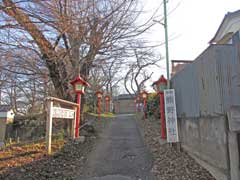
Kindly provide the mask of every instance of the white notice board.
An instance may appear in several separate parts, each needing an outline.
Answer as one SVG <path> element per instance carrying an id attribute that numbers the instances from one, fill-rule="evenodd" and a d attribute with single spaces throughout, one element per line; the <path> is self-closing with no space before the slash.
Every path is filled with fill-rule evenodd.
<path id="1" fill-rule="evenodd" d="M 179 142 L 178 131 L 177 119 L 176 110 L 175 96 L 175 92 L 174 89 L 167 89 L 169 90 L 164 90 L 164 94 L 165 110 L 166 125 L 167 135 L 167 141 L 171 143 L 178 142 Z"/>
<path id="2" fill-rule="evenodd" d="M 74 119 L 75 117 L 75 111 L 70 109 L 63 108 L 57 107 L 52 107 L 52 117 L 55 118 L 71 119 Z"/>

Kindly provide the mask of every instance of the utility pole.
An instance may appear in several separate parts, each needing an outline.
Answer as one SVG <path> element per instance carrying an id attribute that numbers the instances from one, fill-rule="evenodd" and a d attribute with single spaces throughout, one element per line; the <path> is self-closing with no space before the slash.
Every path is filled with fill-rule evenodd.
<path id="1" fill-rule="evenodd" d="M 170 82 L 169 67 L 169 58 L 168 43 L 168 31 L 167 16 L 167 4 L 168 0 L 163 0 L 164 10 L 164 22 L 163 26 L 164 24 L 165 34 L 165 46 L 166 50 L 165 48 L 166 54 L 166 62 L 167 78 L 167 89 L 170 89 Z"/>

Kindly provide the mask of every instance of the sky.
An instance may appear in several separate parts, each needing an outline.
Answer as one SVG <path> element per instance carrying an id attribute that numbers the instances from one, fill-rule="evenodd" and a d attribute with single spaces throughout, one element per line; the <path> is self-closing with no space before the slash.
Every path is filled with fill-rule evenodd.
<path id="1" fill-rule="evenodd" d="M 168 17 L 169 50 L 169 60 L 193 60 L 205 50 L 209 46 L 208 42 L 213 38 L 225 15 L 228 12 L 232 12 L 240 9 L 240 0 L 168 0 L 167 6 L 169 14 Z M 153 41 L 164 42 L 164 28 L 161 24 L 157 24 L 148 35 L 148 38 Z M 149 12 L 153 12 L 153 10 L 161 4 L 163 0 L 143 0 L 143 5 L 145 10 Z M 157 80 L 161 74 L 166 74 L 166 63 L 165 59 L 159 64 L 164 68 L 159 68 L 154 70 L 153 80 Z M 165 58 L 165 47 L 159 47 L 159 51 Z M 163 16 L 163 6 L 161 6 L 159 14 Z"/>

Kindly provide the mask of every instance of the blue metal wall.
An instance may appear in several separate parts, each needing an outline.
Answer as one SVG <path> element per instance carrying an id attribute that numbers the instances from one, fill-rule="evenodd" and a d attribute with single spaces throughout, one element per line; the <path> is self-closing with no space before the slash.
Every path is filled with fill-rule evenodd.
<path id="1" fill-rule="evenodd" d="M 199 56 L 196 59 L 193 63 L 188 65 L 181 71 L 174 76 L 171 80 L 172 86 L 176 91 L 176 95 L 177 113 L 178 117 L 190 117 L 211 116 L 215 116 L 226 113 L 230 105 L 240 105 L 240 89 L 239 85 L 240 73 L 240 65 L 239 54 L 238 56 L 236 45 L 211 45 Z"/>

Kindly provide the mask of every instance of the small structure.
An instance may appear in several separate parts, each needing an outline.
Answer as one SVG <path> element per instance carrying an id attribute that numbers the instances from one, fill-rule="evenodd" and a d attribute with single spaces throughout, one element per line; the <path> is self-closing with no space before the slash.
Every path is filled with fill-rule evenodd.
<path id="1" fill-rule="evenodd" d="M 128 95 L 130 94 L 122 94 L 118 96 L 116 96 L 113 98 L 114 108 L 115 113 L 123 114 L 124 113 L 135 113 L 135 108 L 136 106 L 134 100 L 135 96 L 134 94 Z"/>
<path id="2" fill-rule="evenodd" d="M 172 66 L 172 68 L 171 77 L 175 75 L 177 73 L 184 69 L 185 66 L 193 62 L 189 60 L 171 60 Z"/>
<path id="3" fill-rule="evenodd" d="M 4 146 L 5 137 L 6 133 L 6 128 L 7 124 L 13 123 L 14 115 L 14 113 L 11 107 L 12 106 L 6 105 L 0 105 L 0 148 Z"/>

